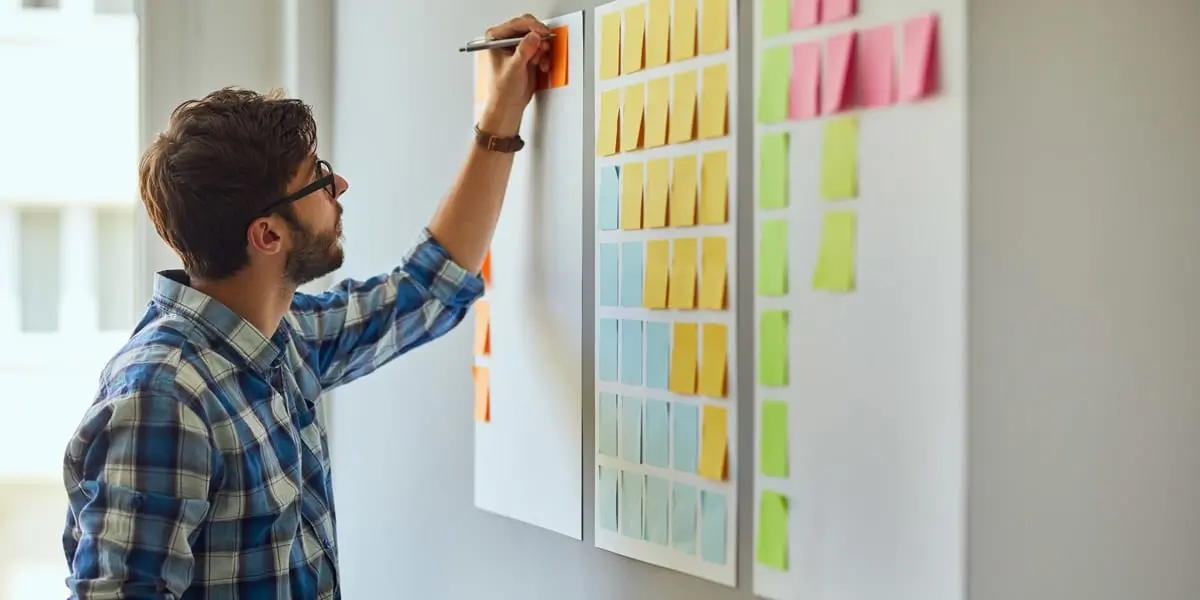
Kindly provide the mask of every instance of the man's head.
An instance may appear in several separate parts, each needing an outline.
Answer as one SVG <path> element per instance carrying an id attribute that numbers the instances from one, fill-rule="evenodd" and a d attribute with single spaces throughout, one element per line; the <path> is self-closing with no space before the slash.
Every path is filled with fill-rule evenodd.
<path id="1" fill-rule="evenodd" d="M 249 268 L 262 277 L 277 277 L 284 286 L 297 287 L 339 268 L 342 262 L 340 197 L 348 184 L 318 158 L 316 128 L 310 107 L 295 99 L 286 99 L 276 92 L 265 95 L 245 90 L 221 89 L 201 99 L 182 103 L 172 114 L 167 127 L 144 153 L 140 166 L 139 187 L 143 203 L 159 235 L 180 257 L 190 278 L 210 282 L 224 280 Z"/>

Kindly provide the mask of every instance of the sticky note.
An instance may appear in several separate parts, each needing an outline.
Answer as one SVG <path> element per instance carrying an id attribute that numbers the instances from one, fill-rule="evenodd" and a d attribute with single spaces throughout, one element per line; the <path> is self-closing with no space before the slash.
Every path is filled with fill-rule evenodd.
<path id="1" fill-rule="evenodd" d="M 699 224 L 723 224 L 727 222 L 728 174 L 728 154 L 726 150 L 706 152 L 701 158 L 701 194 Z"/>
<path id="2" fill-rule="evenodd" d="M 644 121 L 645 83 L 637 83 L 625 87 L 623 93 L 623 103 L 621 119 L 620 148 L 622 152 L 627 152 L 641 148 L 643 140 L 642 133 L 642 126 Z"/>
<path id="3" fill-rule="evenodd" d="M 664 65 L 668 62 L 669 53 L 671 15 L 671 0 L 649 0 L 649 24 L 647 29 L 645 67 L 650 68 Z"/>
<path id="4" fill-rule="evenodd" d="M 711 54 L 728 50 L 728 21 L 729 15 L 728 0 L 703 0 L 701 19 L 701 32 L 699 50 L 701 54 Z"/>
<path id="5" fill-rule="evenodd" d="M 484 299 L 475 302 L 475 313 L 476 311 L 474 346 L 474 354 L 479 355 L 486 355 L 490 354 L 490 302 Z"/>
<path id="6" fill-rule="evenodd" d="M 792 29 L 801 29 L 811 27 L 816 25 L 820 22 L 821 0 L 793 0 L 790 19 Z"/>
<path id="7" fill-rule="evenodd" d="M 697 272 L 697 242 L 695 238 L 678 238 L 673 241 L 674 248 L 670 278 L 668 306 L 675 309 L 695 309 Z"/>
<path id="8" fill-rule="evenodd" d="M 763 0 L 761 20 L 762 26 L 762 37 L 770 37 L 786 33 L 790 28 L 790 18 L 789 13 L 791 0 Z"/>
<path id="9" fill-rule="evenodd" d="M 478 366 L 473 366 L 472 368 L 474 383 L 474 416 L 475 420 L 485 422 L 490 421 L 490 379 L 488 367 Z"/>
<path id="10" fill-rule="evenodd" d="M 820 94 L 821 88 L 821 49 L 820 42 L 798 43 L 792 47 L 792 75 L 789 94 L 788 117 L 796 120 L 811 119 L 819 116 L 821 108 Z"/>
<path id="11" fill-rule="evenodd" d="M 670 324 L 662 322 L 648 322 L 645 324 L 646 342 L 645 354 L 646 360 L 646 387 L 654 389 L 669 390 L 670 338 Z"/>
<path id="12" fill-rule="evenodd" d="M 937 91 L 940 82 L 938 65 L 937 24 L 937 14 L 928 14 L 905 21 L 903 33 L 903 69 L 900 86 L 900 99 L 906 102 L 917 101 Z"/>
<path id="13" fill-rule="evenodd" d="M 776 310 L 763 311 L 760 319 L 759 342 L 759 368 L 758 379 L 760 384 L 773 387 L 780 387 L 788 384 L 788 319 L 786 311 Z"/>
<path id="14" fill-rule="evenodd" d="M 857 14 L 857 0 L 823 0 L 821 11 L 822 22 L 827 23 L 843 20 L 853 17 Z"/>
<path id="15" fill-rule="evenodd" d="M 783 296 L 787 294 L 788 289 L 787 264 L 787 221 L 783 219 L 775 219 L 762 222 L 760 246 L 759 250 L 758 289 L 758 295 L 772 297 Z"/>
<path id="16" fill-rule="evenodd" d="M 643 333 L 642 322 L 638 320 L 623 319 L 620 325 L 621 341 L 620 356 L 621 366 L 621 383 L 638 386 L 642 385 L 643 369 L 642 351 L 643 347 Z"/>
<path id="17" fill-rule="evenodd" d="M 620 517 L 621 533 L 625 535 L 639 540 L 643 538 L 643 512 L 644 476 L 638 473 L 627 471 L 620 471 Z"/>
<path id="18" fill-rule="evenodd" d="M 823 90 L 824 96 L 822 108 L 826 115 L 845 111 L 853 107 L 855 96 L 855 69 L 856 31 L 850 31 L 830 37 L 826 44 L 826 64 Z"/>
<path id="19" fill-rule="evenodd" d="M 619 279 L 620 275 L 619 264 L 620 249 L 617 243 L 604 243 L 599 245 L 599 256 L 600 262 L 598 287 L 599 285 L 599 305 L 607 307 L 619 306 Z"/>
<path id="20" fill-rule="evenodd" d="M 669 406 L 667 401 L 647 399 L 645 405 L 645 463 L 652 466 L 666 468 L 670 467 L 669 452 Z"/>
<path id="21" fill-rule="evenodd" d="M 670 390 L 675 393 L 686 394 L 695 394 L 697 359 L 698 327 L 696 323 L 678 323 L 673 323 L 673 332 L 670 377 Z"/>
<path id="22" fill-rule="evenodd" d="M 646 258 L 642 305 L 647 308 L 658 309 L 667 308 L 667 303 L 670 250 L 668 240 L 648 240 L 646 247 Z"/>
<path id="23" fill-rule="evenodd" d="M 813 277 L 813 289 L 834 292 L 849 292 L 855 290 L 856 228 L 856 213 L 848 211 L 832 211 L 824 214 L 821 242 L 816 266 Z"/>
<path id="24" fill-rule="evenodd" d="M 628 7 L 624 11 L 624 32 L 621 63 L 621 71 L 622 75 L 633 73 L 642 69 L 644 62 L 643 57 L 646 10 L 645 3 Z"/>
<path id="25" fill-rule="evenodd" d="M 652 148 L 662 146 L 667 143 L 668 119 L 668 109 L 670 102 L 670 76 L 665 76 L 651 80 L 647 86 L 648 99 L 645 117 L 644 148 Z"/>
<path id="26" fill-rule="evenodd" d="M 699 411 L 698 406 L 676 402 L 671 412 L 672 420 L 672 436 L 673 468 L 677 471 L 696 474 L 698 470 L 699 444 Z"/>
<path id="27" fill-rule="evenodd" d="M 633 241 L 635 242 L 623 242 L 621 248 L 621 281 L 620 285 L 621 305 L 627 307 L 638 307 L 642 305 L 643 295 L 643 242 Z"/>
<path id="28" fill-rule="evenodd" d="M 597 343 L 598 349 L 599 377 L 602 382 L 618 382 L 618 349 L 619 345 L 618 330 L 618 323 L 616 319 L 603 318 L 598 320 Z"/>
<path id="29" fill-rule="evenodd" d="M 699 394 L 713 398 L 724 398 L 726 394 L 727 353 L 728 333 L 725 324 L 705 323 L 702 329 L 702 341 L 703 349 L 700 363 Z"/>
<path id="30" fill-rule="evenodd" d="M 760 452 L 761 461 L 760 466 L 763 475 L 775 477 L 788 477 L 788 427 L 787 406 L 786 402 L 775 400 L 764 400 L 761 405 L 762 409 L 761 426 L 762 434 Z"/>
<path id="31" fill-rule="evenodd" d="M 619 129 L 619 119 L 621 104 L 621 89 L 613 89 L 601 93 L 601 118 L 597 135 L 597 153 L 602 156 L 609 156 L 618 153 Z"/>
<path id="32" fill-rule="evenodd" d="M 762 49 L 759 96 L 758 101 L 758 123 L 775 123 L 784 121 L 787 116 L 789 97 L 789 90 L 792 68 L 789 46 L 781 45 Z"/>
<path id="33" fill-rule="evenodd" d="M 726 561 L 727 507 L 725 494 L 708 490 L 701 490 L 700 494 L 701 502 L 700 530 L 701 548 L 701 558 L 706 562 L 724 565 Z"/>
<path id="34" fill-rule="evenodd" d="M 758 204 L 760 209 L 774 209 L 783 208 L 788 205 L 788 149 L 789 141 L 787 132 L 765 133 L 761 136 L 758 191 Z"/>
<path id="35" fill-rule="evenodd" d="M 597 510 L 600 516 L 601 527 L 614 532 L 618 530 L 618 473 L 616 469 L 600 465 L 598 469 L 598 501 Z"/>
<path id="36" fill-rule="evenodd" d="M 617 441 L 618 437 L 618 398 L 616 394 L 607 392 L 599 392 L 599 413 L 598 424 L 599 454 L 616 457 L 618 453 Z"/>
<path id="37" fill-rule="evenodd" d="M 621 189 L 620 190 L 619 169 L 615 165 L 600 168 L 600 188 L 598 206 L 597 225 L 600 230 L 616 230 L 619 226 L 619 209 Z"/>
<path id="38" fill-rule="evenodd" d="M 644 541 L 666 547 L 668 544 L 669 513 L 670 491 L 669 482 L 664 478 L 647 475 L 646 479 L 645 498 L 645 530 Z"/>
<path id="39" fill-rule="evenodd" d="M 699 467 L 699 474 L 703 477 L 716 481 L 721 481 L 725 480 L 728 435 L 727 426 L 727 410 L 723 407 L 704 405 L 701 424 L 701 447 Z"/>
<path id="40" fill-rule="evenodd" d="M 475 100 L 476 104 L 482 104 L 487 102 L 491 90 L 492 80 L 492 68 L 486 52 L 482 52 L 477 55 L 475 63 Z"/>
<path id="41" fill-rule="evenodd" d="M 696 53 L 697 17 L 697 5 L 696 0 L 675 0 L 671 38 L 670 61 L 675 62 L 694 57 Z"/>
<path id="42" fill-rule="evenodd" d="M 485 255 L 484 261 L 481 267 L 480 275 L 483 279 L 485 283 L 485 287 L 490 287 L 492 282 L 490 264 L 491 260 L 490 248 Z"/>
<path id="43" fill-rule="evenodd" d="M 721 310 L 725 308 L 727 281 L 727 241 L 725 237 L 709 236 L 702 239 L 702 252 L 699 303 L 699 308 L 713 310 Z"/>
<path id="44" fill-rule="evenodd" d="M 861 31 L 859 38 L 859 47 L 857 51 L 858 65 L 854 70 L 858 78 L 856 88 L 859 94 L 860 104 L 866 107 L 882 107 L 894 104 L 896 100 L 894 50 L 894 25 L 888 24 Z"/>
<path id="45" fill-rule="evenodd" d="M 697 97 L 697 87 L 698 83 L 696 71 L 684 71 L 673 76 L 673 90 L 669 118 L 669 143 L 674 144 L 693 140 L 695 136 L 695 113 Z"/>
<path id="46" fill-rule="evenodd" d="M 787 571 L 788 509 L 788 503 L 786 497 L 776 492 L 769 490 L 763 490 L 760 500 L 759 516 L 760 520 L 756 548 L 756 559 L 758 563 L 783 571 Z"/>
<path id="47" fill-rule="evenodd" d="M 643 193 L 644 162 L 624 164 L 621 175 L 621 185 L 620 230 L 634 230 L 641 229 L 641 224 Z"/>
<path id="48" fill-rule="evenodd" d="M 725 136 L 727 132 L 728 64 L 720 63 L 703 68 L 702 87 L 700 104 L 701 114 L 698 132 L 699 139 L 711 139 Z"/>
<path id="49" fill-rule="evenodd" d="M 551 66 L 549 75 L 551 88 L 566 87 L 569 82 L 569 43 L 569 32 L 566 26 L 551 28 L 551 33 L 555 35 L 551 42 L 550 58 Z"/>
<path id="50" fill-rule="evenodd" d="M 671 544 L 672 548 L 687 555 L 696 555 L 696 538 L 698 509 L 697 502 L 697 491 L 695 487 L 684 483 L 674 482 L 673 486 L 670 512 L 671 516 Z"/>
<path id="51" fill-rule="evenodd" d="M 620 399 L 619 452 L 620 458 L 628 462 L 640 464 L 642 460 L 642 400 L 622 395 Z"/>
<path id="52" fill-rule="evenodd" d="M 620 75 L 621 59 L 621 13 L 614 11 L 603 16 L 601 26 L 602 30 L 600 75 L 602 79 L 610 79 Z"/>
<path id="53" fill-rule="evenodd" d="M 680 156 L 673 159 L 669 206 L 670 218 L 670 226 L 675 227 L 691 226 L 695 224 L 697 192 L 697 156 Z"/>
<path id="54" fill-rule="evenodd" d="M 644 228 L 666 228 L 668 215 L 668 195 L 670 162 L 668 158 L 659 158 L 647 161 L 646 172 L 645 207 L 643 222 Z"/>
<path id="55" fill-rule="evenodd" d="M 858 194 L 857 186 L 858 136 L 858 122 L 856 116 L 846 116 L 828 120 L 825 125 L 821 162 L 820 185 L 821 197 L 827 200 L 838 200 L 855 198 Z"/>

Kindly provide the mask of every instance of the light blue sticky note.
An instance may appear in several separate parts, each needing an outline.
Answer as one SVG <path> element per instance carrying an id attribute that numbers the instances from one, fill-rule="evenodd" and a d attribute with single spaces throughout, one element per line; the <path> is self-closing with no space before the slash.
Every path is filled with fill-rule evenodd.
<path id="1" fill-rule="evenodd" d="M 601 527 L 613 531 L 617 531 L 618 525 L 618 483 L 617 470 L 611 467 L 599 466 L 598 499 L 597 509 L 600 513 Z"/>
<path id="2" fill-rule="evenodd" d="M 603 318 L 598 321 L 598 349 L 599 377 L 601 381 L 612 382 L 618 382 L 618 321 L 614 319 Z"/>
<path id="3" fill-rule="evenodd" d="M 675 403 L 672 413 L 673 419 L 673 446 L 674 466 L 675 470 L 690 473 L 696 473 L 698 468 L 699 410 L 697 406 L 679 403 Z"/>
<path id="4" fill-rule="evenodd" d="M 618 418 L 618 397 L 615 393 L 601 392 L 599 396 L 599 453 L 610 456 L 617 456 Z"/>
<path id="5" fill-rule="evenodd" d="M 642 460 L 642 400 L 624 396 L 620 398 L 621 414 L 619 431 L 620 449 L 620 458 L 629 462 L 640 464 Z"/>
<path id="6" fill-rule="evenodd" d="M 641 307 L 643 302 L 643 242 L 623 242 L 621 256 L 621 276 L 620 287 L 621 305 L 628 307 Z"/>
<path id="7" fill-rule="evenodd" d="M 600 169 L 600 190 L 597 222 L 599 230 L 616 230 L 619 226 L 619 206 L 620 184 L 618 167 L 614 166 Z"/>
<path id="8" fill-rule="evenodd" d="M 697 504 L 697 489 L 693 486 L 675 481 L 672 493 L 671 518 L 671 539 L 673 548 L 688 555 L 696 555 Z"/>
<path id="9" fill-rule="evenodd" d="M 627 471 L 621 471 L 620 494 L 620 511 L 621 533 L 639 540 L 643 538 L 643 487 L 644 475 Z"/>
<path id="10" fill-rule="evenodd" d="M 669 454 L 669 410 L 667 401 L 647 399 L 645 405 L 645 463 L 653 466 L 666 468 L 670 467 Z"/>
<path id="11" fill-rule="evenodd" d="M 599 246 L 600 263 L 599 270 L 599 288 L 600 306 L 611 307 L 619 306 L 619 279 L 620 275 L 619 262 L 619 245 L 615 243 L 604 243 Z"/>
<path id="12" fill-rule="evenodd" d="M 623 319 L 621 323 L 621 383 L 641 386 L 643 374 L 642 345 L 643 322 L 638 320 Z"/>
<path id="13" fill-rule="evenodd" d="M 707 490 L 701 490 L 701 556 L 704 561 L 717 564 L 726 564 L 726 498 L 724 494 Z"/>
<path id="14" fill-rule="evenodd" d="M 669 386 L 670 340 L 670 324 L 661 322 L 647 322 L 645 326 L 646 347 L 645 354 L 646 374 L 645 372 L 646 387 L 654 389 L 667 390 Z"/>
<path id="15" fill-rule="evenodd" d="M 645 494 L 645 533 L 644 540 L 662 546 L 668 546 L 668 527 L 669 485 L 666 479 L 654 476 L 647 476 Z"/>

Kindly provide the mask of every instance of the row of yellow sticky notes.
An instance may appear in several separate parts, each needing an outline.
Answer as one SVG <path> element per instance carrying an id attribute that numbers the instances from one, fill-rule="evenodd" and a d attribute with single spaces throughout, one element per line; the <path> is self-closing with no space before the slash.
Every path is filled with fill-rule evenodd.
<path id="1" fill-rule="evenodd" d="M 729 80 L 728 65 L 722 63 L 706 67 L 701 71 L 687 71 L 601 92 L 600 104 L 601 115 L 597 135 L 597 153 L 602 156 L 693 141 L 697 139 L 713 139 L 723 137 L 728 133 L 728 94 Z M 699 93 L 699 120 L 697 124 L 697 97 Z"/>
<path id="2" fill-rule="evenodd" d="M 726 386 L 728 330 L 725 324 L 707 323 L 700 325 L 696 323 L 677 322 L 673 324 L 668 389 L 675 393 L 689 395 L 702 395 L 714 398 L 726 398 Z"/>
<path id="3" fill-rule="evenodd" d="M 647 244 L 643 291 L 643 306 L 652 309 L 693 309 L 697 307 L 696 289 L 697 267 L 697 238 L 681 238 L 673 240 L 649 240 Z M 723 310 L 726 306 L 727 276 L 727 238 L 714 236 L 702 238 L 702 250 L 700 264 L 700 287 L 698 303 L 700 309 Z"/>
<path id="4" fill-rule="evenodd" d="M 669 159 L 665 158 L 651 160 L 646 163 L 627 163 L 621 169 L 620 229 L 632 230 L 667 227 L 668 221 L 672 227 L 696 225 L 696 156 L 682 156 L 674 159 L 674 177 L 668 177 Z M 728 222 L 728 176 L 729 168 L 728 153 L 722 150 L 705 153 L 701 158 L 699 220 L 700 225 L 720 225 Z"/>
<path id="5" fill-rule="evenodd" d="M 702 11 L 697 14 L 697 0 L 675 0 L 673 16 L 670 0 L 650 0 L 618 11 L 609 12 L 601 17 L 600 78 L 607 79 L 636 72 L 644 68 L 653 68 L 695 57 L 697 53 L 697 21 L 701 22 L 698 49 L 701 54 L 719 53 L 729 49 L 729 0 L 703 0 Z"/>

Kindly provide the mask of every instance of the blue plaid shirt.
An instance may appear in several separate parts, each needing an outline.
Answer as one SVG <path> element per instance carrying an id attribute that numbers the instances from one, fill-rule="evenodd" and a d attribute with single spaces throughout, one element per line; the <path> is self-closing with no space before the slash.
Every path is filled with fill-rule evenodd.
<path id="1" fill-rule="evenodd" d="M 318 417 L 318 400 L 324 392 L 370 373 L 396 357 L 453 329 L 483 291 L 483 280 L 454 263 L 427 231 L 396 270 L 365 281 L 346 280 L 321 295 L 296 294 L 278 330 L 269 339 L 221 303 L 189 287 L 183 272 L 159 273 L 152 303 L 131 338 L 103 370 L 97 399 L 83 418 L 66 451 L 63 475 L 70 503 L 63 542 L 71 574 L 67 581 L 72 599 L 144 599 L 303 600 L 340 598 L 333 498 L 326 433 Z"/>

